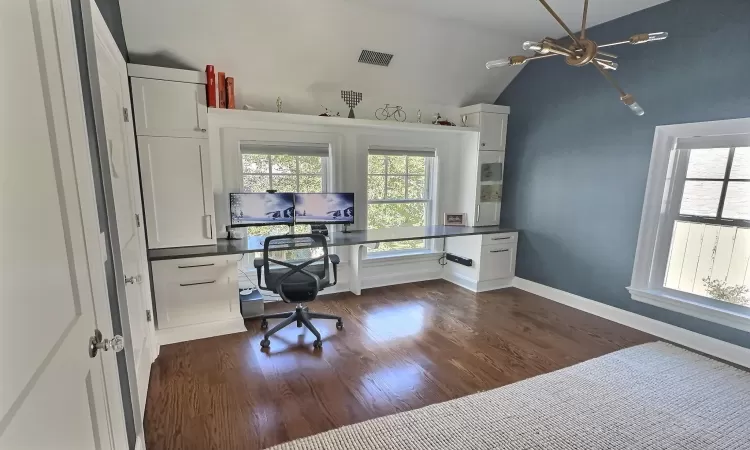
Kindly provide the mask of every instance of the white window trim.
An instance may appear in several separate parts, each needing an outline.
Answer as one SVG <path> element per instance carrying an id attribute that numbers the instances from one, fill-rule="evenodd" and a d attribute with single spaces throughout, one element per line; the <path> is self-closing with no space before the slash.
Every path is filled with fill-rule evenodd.
<path id="1" fill-rule="evenodd" d="M 632 299 L 741 330 L 750 331 L 750 314 L 746 308 L 722 302 L 709 298 L 663 287 L 664 273 L 671 243 L 672 225 L 678 213 L 679 203 L 671 200 L 682 196 L 683 183 L 667 183 L 669 177 L 678 176 L 680 171 L 686 170 L 686 161 L 674 156 L 677 142 L 698 137 L 707 139 L 712 136 L 723 138 L 733 135 L 745 135 L 750 133 L 750 119 L 734 119 L 720 121 L 660 126 L 656 127 L 647 182 L 631 284 L 628 288 Z M 677 208 L 669 207 L 677 204 Z"/>

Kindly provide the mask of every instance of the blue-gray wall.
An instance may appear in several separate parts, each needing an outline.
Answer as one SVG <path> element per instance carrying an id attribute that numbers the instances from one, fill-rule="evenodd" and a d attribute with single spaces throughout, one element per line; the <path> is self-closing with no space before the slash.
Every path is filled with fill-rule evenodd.
<path id="1" fill-rule="evenodd" d="M 674 0 L 592 28 L 589 37 L 600 43 L 623 40 L 636 33 L 662 31 L 670 32 L 669 40 L 641 45 L 616 47 L 621 67 L 615 75 L 627 92 L 631 92 L 647 112 L 643 117 L 634 116 L 619 100 L 617 93 L 593 67 L 573 68 L 557 58 L 531 62 L 499 97 L 496 103 L 511 106 L 508 131 L 502 224 L 521 229 L 516 275 L 540 283 L 750 348 L 750 334 L 633 301 L 625 289 L 630 283 L 654 132 L 657 125 L 750 117 L 750 0 Z"/>

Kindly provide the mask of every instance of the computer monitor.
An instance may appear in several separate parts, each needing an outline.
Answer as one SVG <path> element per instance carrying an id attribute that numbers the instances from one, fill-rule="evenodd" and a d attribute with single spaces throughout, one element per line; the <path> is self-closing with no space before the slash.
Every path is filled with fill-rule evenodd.
<path id="1" fill-rule="evenodd" d="M 354 193 L 295 193 L 295 222 L 299 224 L 354 224 Z"/>
<path id="2" fill-rule="evenodd" d="M 294 221 L 294 193 L 230 193 L 230 227 L 238 227 L 268 225 L 280 224 L 284 225 L 293 225 Z"/>

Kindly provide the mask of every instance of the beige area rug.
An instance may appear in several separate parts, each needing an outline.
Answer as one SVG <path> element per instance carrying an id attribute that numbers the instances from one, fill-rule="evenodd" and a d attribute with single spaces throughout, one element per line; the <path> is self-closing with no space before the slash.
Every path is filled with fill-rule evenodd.
<path id="1" fill-rule="evenodd" d="M 750 449 L 750 373 L 659 341 L 622 350 L 560 370 L 492 390 L 406 412 L 367 421 L 276 446 L 272 450 L 286 450 L 485 449 L 697 449 Z"/>

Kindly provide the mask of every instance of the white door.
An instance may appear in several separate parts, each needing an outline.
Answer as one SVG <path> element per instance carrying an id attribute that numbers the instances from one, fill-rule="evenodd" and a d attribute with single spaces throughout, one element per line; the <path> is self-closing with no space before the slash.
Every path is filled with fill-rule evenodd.
<path id="1" fill-rule="evenodd" d="M 136 127 L 139 136 L 153 136 L 207 138 L 207 112 L 206 89 L 205 84 L 199 84 L 140 78 L 132 78 Z"/>
<path id="2" fill-rule="evenodd" d="M 94 190 L 83 112 L 70 2 L 63 0 L 0 1 L 0 91 L 2 98 L 0 105 L 0 251 L 0 449 L 73 449 L 78 450 L 123 448 L 121 429 L 123 412 L 112 399 L 120 393 L 106 389 L 106 367 L 114 366 L 114 352 L 101 352 L 91 359 L 87 343 L 97 327 L 109 338 L 112 326 L 105 284 Z"/>
<path id="3" fill-rule="evenodd" d="M 127 327 L 129 332 L 125 337 L 132 348 L 137 391 L 133 406 L 140 411 L 140 418 L 144 413 L 151 365 L 155 356 L 153 352 L 154 331 L 153 326 L 147 319 L 147 313 L 151 308 L 150 287 L 145 249 L 145 237 L 142 222 L 140 187 L 137 170 L 137 161 L 133 131 L 130 119 L 130 97 L 127 78 L 127 66 L 98 10 L 94 10 L 93 18 L 96 55 L 107 148 L 110 164 L 110 175 L 115 206 L 121 262 L 125 279 L 125 290 L 128 315 Z M 141 433 L 139 425 L 136 432 Z"/>
<path id="4" fill-rule="evenodd" d="M 196 139 L 138 136 L 138 143 L 148 237 L 149 248 L 209 245 L 216 243 L 213 215 L 214 209 L 209 156 L 207 139 Z"/>

